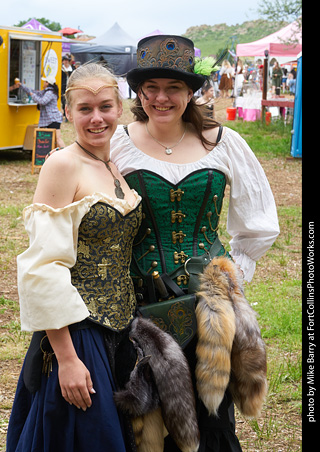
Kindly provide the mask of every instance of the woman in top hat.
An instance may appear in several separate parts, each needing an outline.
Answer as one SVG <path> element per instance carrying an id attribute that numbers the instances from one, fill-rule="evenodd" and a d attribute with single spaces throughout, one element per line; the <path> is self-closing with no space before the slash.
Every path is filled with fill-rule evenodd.
<path id="1" fill-rule="evenodd" d="M 38 127 L 43 128 L 52 128 L 56 129 L 56 143 L 58 147 L 62 148 L 66 147 L 62 138 L 60 129 L 63 118 L 61 111 L 57 108 L 57 102 L 59 98 L 59 90 L 54 77 L 49 75 L 42 78 L 44 82 L 43 90 L 39 91 L 32 90 L 25 85 L 19 82 L 19 86 L 29 95 L 31 96 L 34 102 L 36 102 L 40 110 L 40 115 Z"/>
<path id="2" fill-rule="evenodd" d="M 218 238 L 218 228 L 226 184 L 230 185 L 230 195 L 227 230 L 232 237 L 230 255 L 241 270 L 245 280 L 250 281 L 254 273 L 256 262 L 273 243 L 279 232 L 275 202 L 267 179 L 261 166 L 244 140 L 235 132 L 203 114 L 203 107 L 196 104 L 193 93 L 201 88 L 206 79 L 199 73 L 195 73 L 194 47 L 192 41 L 183 37 L 162 35 L 144 38 L 138 43 L 137 54 L 138 66 L 127 73 L 128 84 L 137 95 L 133 109 L 136 121 L 126 126 L 118 126 L 111 142 L 111 158 L 125 177 L 129 185 L 142 195 L 144 218 L 133 248 L 132 273 L 136 286 L 137 298 L 142 304 L 155 303 L 160 299 L 171 297 L 180 297 L 195 290 L 191 285 L 191 259 L 227 254 Z M 227 389 L 216 415 L 210 415 L 206 404 L 198 398 L 198 421 L 201 435 L 199 451 L 233 452 L 242 450 L 235 434 L 232 400 Z M 197 338 L 181 338 L 194 378 L 195 387 L 196 348 Z M 183 320 L 178 314 L 171 319 L 171 327 L 181 327 Z M 165 447 L 166 451 L 179 451 L 168 436 Z M 162 283 L 158 284 L 160 276 Z"/>

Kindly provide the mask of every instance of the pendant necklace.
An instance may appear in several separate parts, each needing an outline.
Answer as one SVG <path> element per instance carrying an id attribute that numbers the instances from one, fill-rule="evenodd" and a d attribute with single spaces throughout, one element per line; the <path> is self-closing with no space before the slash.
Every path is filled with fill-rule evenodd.
<path id="1" fill-rule="evenodd" d="M 172 149 L 178 145 L 182 141 L 185 136 L 187 127 L 187 125 L 185 125 L 185 129 L 183 134 L 182 136 L 177 143 L 170 147 L 166 146 L 161 143 L 155 138 L 153 136 L 148 129 L 147 123 L 145 123 L 147 133 L 151 136 L 150 137 L 160 145 L 165 148 L 165 152 L 167 155 L 171 155 L 172 153 Z"/>
<path id="2" fill-rule="evenodd" d="M 111 174 L 113 178 L 115 187 L 115 193 L 116 197 L 120 199 L 124 199 L 124 193 L 121 187 L 120 181 L 115 177 L 109 165 L 110 159 L 106 161 L 98 157 L 97 156 L 86 149 L 76 141 L 75 142 L 83 151 L 96 160 L 98 160 L 104 163 L 106 167 Z"/>

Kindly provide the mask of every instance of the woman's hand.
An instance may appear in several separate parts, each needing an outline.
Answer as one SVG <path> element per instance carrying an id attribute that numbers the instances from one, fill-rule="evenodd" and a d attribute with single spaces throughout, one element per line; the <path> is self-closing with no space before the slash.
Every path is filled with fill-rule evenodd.
<path id="1" fill-rule="evenodd" d="M 57 361 L 59 366 L 58 373 L 62 395 L 67 402 L 74 405 L 79 409 L 85 410 L 84 411 L 92 405 L 92 401 L 90 395 L 95 393 L 89 371 L 80 359 L 76 355 L 73 359 L 69 359 Z"/>
<path id="2" fill-rule="evenodd" d="M 82 361 L 78 357 L 73 344 L 68 327 L 65 327 L 59 330 L 47 330 L 47 335 L 58 362 L 58 376 L 62 395 L 67 402 L 76 406 L 77 408 L 85 410 L 92 405 L 91 394 L 95 394 L 95 392 L 89 371 Z"/>

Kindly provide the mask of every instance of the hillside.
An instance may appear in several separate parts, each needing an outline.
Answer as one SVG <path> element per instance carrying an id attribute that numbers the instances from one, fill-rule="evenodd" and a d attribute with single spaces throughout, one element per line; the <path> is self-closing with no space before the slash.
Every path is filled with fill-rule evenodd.
<path id="1" fill-rule="evenodd" d="M 288 24 L 284 22 L 276 22 L 259 19 L 260 20 L 249 21 L 239 24 L 228 26 L 227 24 L 205 25 L 195 26 L 188 28 L 184 34 L 188 38 L 192 39 L 196 47 L 201 49 L 201 56 L 217 55 L 223 48 L 227 47 L 231 50 L 233 37 L 234 39 L 234 47 L 239 43 L 251 42 L 262 38 L 270 34 L 279 30 Z"/>

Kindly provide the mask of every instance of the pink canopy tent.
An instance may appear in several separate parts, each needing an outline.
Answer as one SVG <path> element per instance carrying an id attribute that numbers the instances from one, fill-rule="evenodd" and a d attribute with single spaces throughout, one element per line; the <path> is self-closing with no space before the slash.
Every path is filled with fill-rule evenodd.
<path id="1" fill-rule="evenodd" d="M 238 44 L 236 50 L 237 57 L 246 56 L 264 56 L 266 49 L 271 57 L 278 57 L 282 56 L 287 57 L 295 57 L 302 51 L 302 36 L 301 29 L 299 29 L 297 22 L 293 22 L 280 30 L 261 39 L 250 43 Z M 288 45 L 286 42 L 290 41 L 290 42 L 298 40 L 298 43 Z"/>

